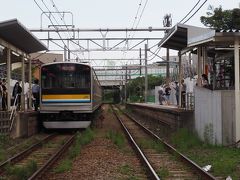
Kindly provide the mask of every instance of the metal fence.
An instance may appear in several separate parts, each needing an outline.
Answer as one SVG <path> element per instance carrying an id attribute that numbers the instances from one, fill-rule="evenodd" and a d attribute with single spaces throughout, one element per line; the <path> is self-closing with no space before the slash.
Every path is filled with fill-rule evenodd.
<path id="1" fill-rule="evenodd" d="M 194 100 L 194 96 L 193 92 L 187 92 L 186 95 L 186 109 L 189 110 L 194 110 L 195 103 Z"/>

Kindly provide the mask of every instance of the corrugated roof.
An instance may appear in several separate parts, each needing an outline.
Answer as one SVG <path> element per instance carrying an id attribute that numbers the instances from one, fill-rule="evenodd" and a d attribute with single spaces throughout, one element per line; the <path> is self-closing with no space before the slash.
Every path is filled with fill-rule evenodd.
<path id="1" fill-rule="evenodd" d="M 24 52 L 29 53 L 39 52 L 40 51 L 47 50 L 47 47 L 41 42 L 40 42 L 38 38 L 37 38 L 26 28 L 16 19 L 13 19 L 11 20 L 0 22 L 0 37 L 6 41 L 10 43 Z"/>
<path id="2" fill-rule="evenodd" d="M 160 42 L 158 45 L 162 47 L 168 48 L 176 50 L 182 50 L 187 47 L 192 43 L 192 40 L 195 40 L 196 37 L 203 34 L 212 32 L 212 30 L 210 29 L 198 27 L 182 24 L 177 24 L 170 30 Z"/>
<path id="3" fill-rule="evenodd" d="M 162 47 L 163 47 L 176 50 L 180 50 L 186 47 L 187 45 L 187 28 L 185 27 L 180 26 L 176 25 L 168 32 L 160 42 L 158 45 Z"/>

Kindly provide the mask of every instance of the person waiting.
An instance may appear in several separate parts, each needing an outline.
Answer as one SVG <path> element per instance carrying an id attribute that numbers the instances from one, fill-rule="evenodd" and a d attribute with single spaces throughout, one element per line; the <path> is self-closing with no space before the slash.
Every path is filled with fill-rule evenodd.
<path id="1" fill-rule="evenodd" d="M 209 87 L 209 85 L 208 78 L 206 74 L 202 74 L 202 87 L 206 87 L 205 88 Z"/>
<path id="2" fill-rule="evenodd" d="M 186 106 L 186 84 L 184 83 L 184 79 L 182 79 L 181 82 L 181 107 L 185 108 Z"/>
<path id="3" fill-rule="evenodd" d="M 35 111 L 37 111 L 39 106 L 40 100 L 40 86 L 38 85 L 39 81 L 37 78 L 35 81 L 34 79 L 34 85 L 32 86 L 32 90 L 34 101 L 34 107 Z"/>
<path id="4" fill-rule="evenodd" d="M 165 89 L 165 95 L 167 103 L 167 105 L 169 105 L 170 95 L 171 89 L 168 84 L 167 86 L 166 84 Z"/>
<path id="5" fill-rule="evenodd" d="M 2 79 L 2 86 L 1 84 L 2 88 L 2 92 L 3 90 L 2 97 L 2 107 L 3 111 L 6 111 L 7 109 L 7 97 L 8 95 L 6 85 L 6 79 Z"/>
<path id="6" fill-rule="evenodd" d="M 11 103 L 12 105 L 17 107 L 17 110 L 20 110 L 21 99 L 21 95 L 22 89 L 19 84 L 19 82 L 16 82 L 14 86 L 12 94 L 12 98 L 13 102 Z"/>

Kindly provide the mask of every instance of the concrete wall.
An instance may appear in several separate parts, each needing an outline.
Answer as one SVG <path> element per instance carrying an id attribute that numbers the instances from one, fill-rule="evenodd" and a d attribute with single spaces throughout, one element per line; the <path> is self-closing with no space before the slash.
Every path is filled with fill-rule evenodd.
<path id="1" fill-rule="evenodd" d="M 158 123 L 169 127 L 169 130 L 175 131 L 176 130 L 179 128 L 186 128 L 190 130 L 193 129 L 194 125 L 193 124 L 193 111 L 189 111 L 173 109 L 169 108 L 152 107 L 149 105 L 147 106 L 143 104 L 137 103 L 133 104 L 127 104 L 127 109 L 131 109 L 131 110 L 133 113 L 143 117 L 147 120 L 149 121 L 156 122 Z"/>
<path id="2" fill-rule="evenodd" d="M 196 87 L 194 92 L 195 96 L 195 129 L 202 140 L 207 140 L 211 143 L 216 144 L 228 144 L 233 142 L 233 132 L 234 108 L 234 91 L 227 90 L 223 91 L 217 90 L 219 91 L 212 91 L 206 88 Z"/>
<path id="3" fill-rule="evenodd" d="M 37 133 L 38 133 L 38 128 L 39 130 L 38 123 L 38 115 L 39 113 L 34 111 L 31 111 L 27 112 L 19 112 L 16 117 L 14 122 L 14 126 L 12 131 L 11 133 L 11 137 L 15 138 L 24 137 L 28 137 L 33 135 Z"/>

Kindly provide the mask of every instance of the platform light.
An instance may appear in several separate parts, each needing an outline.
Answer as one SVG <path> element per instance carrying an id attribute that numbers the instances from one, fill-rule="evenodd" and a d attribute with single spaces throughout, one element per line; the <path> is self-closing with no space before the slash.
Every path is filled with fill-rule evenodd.
<path id="1" fill-rule="evenodd" d="M 20 55 L 13 51 L 11 53 L 16 56 L 19 57 Z"/>

